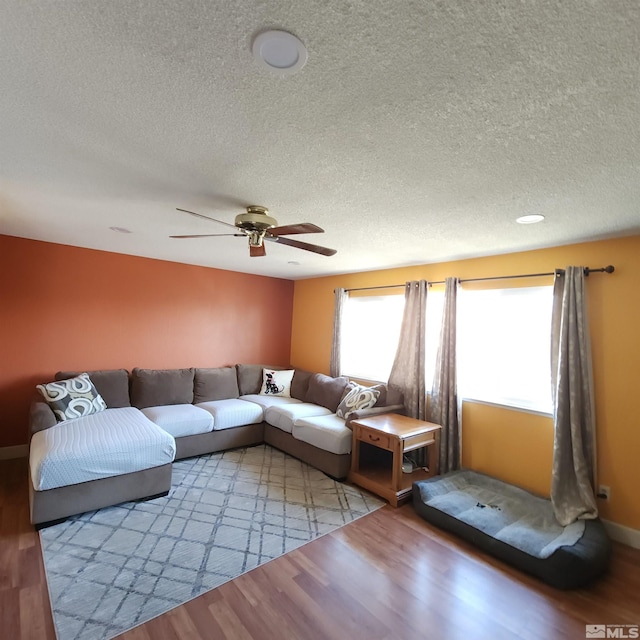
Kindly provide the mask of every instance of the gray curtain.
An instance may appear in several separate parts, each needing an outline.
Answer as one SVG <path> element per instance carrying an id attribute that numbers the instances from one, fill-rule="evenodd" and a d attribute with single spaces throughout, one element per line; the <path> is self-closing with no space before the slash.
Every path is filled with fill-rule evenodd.
<path id="1" fill-rule="evenodd" d="M 425 375 L 425 342 L 426 306 L 428 283 L 424 280 L 407 282 L 405 286 L 405 305 L 398 347 L 389 378 L 389 386 L 402 391 L 407 415 L 421 420 L 425 420 L 426 402 Z"/>
<path id="2" fill-rule="evenodd" d="M 554 441 L 551 498 L 556 517 L 559 523 L 565 526 L 578 519 L 594 519 L 598 514 L 594 493 L 595 481 L 595 418 L 592 365 L 586 299 L 584 267 L 567 267 L 564 274 L 557 272 L 553 294 L 551 349 L 552 392 L 554 407 Z"/>
<path id="3" fill-rule="evenodd" d="M 457 393 L 456 362 L 456 324 L 458 279 L 450 277 L 446 279 L 446 283 L 442 322 L 434 376 L 430 399 L 428 420 L 442 426 L 440 438 L 440 474 L 460 468 L 461 460 L 461 421 Z"/>
<path id="4" fill-rule="evenodd" d="M 332 347 L 330 359 L 330 375 L 335 378 L 341 374 L 341 330 L 343 311 L 348 294 L 344 288 L 337 288 L 334 292 L 334 312 L 333 335 Z"/>

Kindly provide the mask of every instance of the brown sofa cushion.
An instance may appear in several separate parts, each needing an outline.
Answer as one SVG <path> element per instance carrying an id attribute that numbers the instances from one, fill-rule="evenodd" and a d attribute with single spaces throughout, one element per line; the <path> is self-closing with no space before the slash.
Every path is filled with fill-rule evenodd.
<path id="1" fill-rule="evenodd" d="M 387 405 L 387 401 L 388 393 L 387 385 L 383 384 L 379 384 L 372 387 L 375 390 L 379 392 L 377 401 L 374 406 L 376 407 L 385 406 Z"/>
<path id="2" fill-rule="evenodd" d="M 257 364 L 236 364 L 237 375 L 237 379 L 240 395 L 259 394 L 263 383 L 263 368 L 274 370 L 283 370 L 285 367 Z"/>
<path id="3" fill-rule="evenodd" d="M 131 406 L 129 394 L 129 375 L 127 370 L 123 369 L 117 369 L 115 370 L 103 370 L 87 371 L 88 374 L 97 391 L 103 398 L 108 408 L 119 408 Z M 58 381 L 70 379 L 79 376 L 82 372 L 59 371 L 55 375 L 55 380 Z"/>
<path id="4" fill-rule="evenodd" d="M 239 390 L 236 371 L 236 367 L 221 367 L 219 368 L 196 368 L 194 379 L 194 404 L 217 400 L 239 398 Z"/>
<path id="5" fill-rule="evenodd" d="M 31 434 L 44 430 L 56 425 L 58 422 L 55 415 L 49 405 L 45 402 L 40 394 L 34 395 L 34 396 L 30 405 L 29 422 Z"/>
<path id="6" fill-rule="evenodd" d="M 305 402 L 310 380 L 313 374 L 312 372 L 296 369 L 292 380 L 290 394 L 291 392 L 291 397 L 298 399 Z"/>
<path id="7" fill-rule="evenodd" d="M 194 369 L 170 369 L 162 370 L 134 368 L 131 377 L 131 401 L 133 406 L 140 409 L 152 406 L 179 404 L 190 404 L 193 400 Z"/>
<path id="8" fill-rule="evenodd" d="M 341 400 L 349 380 L 345 377 L 333 378 L 324 374 L 316 373 L 311 376 L 305 401 L 325 407 L 331 411 L 335 412 Z"/>

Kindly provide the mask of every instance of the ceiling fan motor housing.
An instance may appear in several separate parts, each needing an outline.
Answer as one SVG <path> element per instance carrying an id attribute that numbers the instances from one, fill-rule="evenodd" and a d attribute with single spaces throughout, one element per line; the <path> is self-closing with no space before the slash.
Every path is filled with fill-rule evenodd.
<path id="1" fill-rule="evenodd" d="M 257 231 L 261 232 L 277 226 L 277 220 L 274 218 L 268 215 L 268 209 L 257 206 L 249 206 L 246 213 L 237 215 L 235 219 L 235 226 L 248 231 Z"/>

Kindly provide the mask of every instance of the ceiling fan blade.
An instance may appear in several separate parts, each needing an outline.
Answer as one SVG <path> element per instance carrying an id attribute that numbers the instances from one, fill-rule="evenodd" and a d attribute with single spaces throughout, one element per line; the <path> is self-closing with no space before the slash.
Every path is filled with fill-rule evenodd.
<path id="1" fill-rule="evenodd" d="M 216 237 L 245 237 L 245 234 L 241 233 L 234 234 L 208 234 L 186 235 L 176 235 L 168 236 L 171 238 L 184 239 L 193 238 Z"/>
<path id="2" fill-rule="evenodd" d="M 267 233 L 275 236 L 295 234 L 318 233 L 324 233 L 323 229 L 316 225 L 311 223 L 299 223 L 297 224 L 287 225 L 270 228 Z"/>
<path id="3" fill-rule="evenodd" d="M 258 246 L 253 245 L 249 245 L 250 253 L 250 257 L 257 257 L 266 256 L 266 250 L 264 246 L 264 244 Z"/>
<path id="4" fill-rule="evenodd" d="M 331 256 L 337 253 L 337 250 L 324 247 L 283 237 L 268 238 L 268 235 L 265 239 L 270 239 L 278 243 L 327 256 Z"/>
<path id="5" fill-rule="evenodd" d="M 206 216 L 202 214 L 179 208 L 175 208 L 179 211 L 183 212 L 211 221 L 236 229 L 235 225 L 225 222 Z"/>

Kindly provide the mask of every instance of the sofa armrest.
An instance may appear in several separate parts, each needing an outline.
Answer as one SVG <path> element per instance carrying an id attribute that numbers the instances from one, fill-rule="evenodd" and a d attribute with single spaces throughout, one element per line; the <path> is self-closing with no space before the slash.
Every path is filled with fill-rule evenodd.
<path id="1" fill-rule="evenodd" d="M 404 405 L 400 404 L 376 407 L 354 411 L 349 414 L 349 418 L 344 424 L 351 429 L 351 422 L 355 420 L 391 413 L 395 413 L 404 414 L 405 410 Z"/>
<path id="2" fill-rule="evenodd" d="M 30 404 L 29 423 L 30 435 L 49 428 L 57 424 L 57 420 L 51 408 L 44 402 L 35 401 Z"/>

